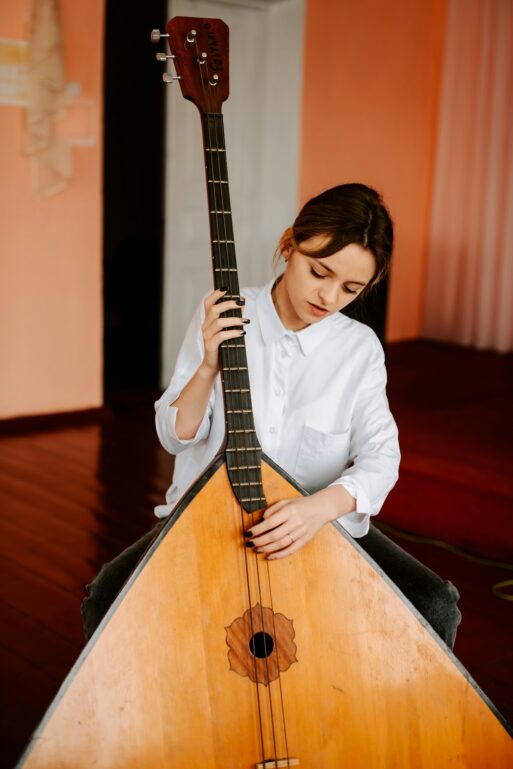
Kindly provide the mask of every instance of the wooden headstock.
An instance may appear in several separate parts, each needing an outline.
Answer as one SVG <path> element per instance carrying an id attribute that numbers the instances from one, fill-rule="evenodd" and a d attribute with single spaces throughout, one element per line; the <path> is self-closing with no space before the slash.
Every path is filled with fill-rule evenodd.
<path id="1" fill-rule="evenodd" d="M 169 36 L 168 41 L 171 53 L 174 57 L 174 62 L 183 96 L 194 103 L 202 113 L 220 113 L 222 104 L 229 96 L 229 79 L 228 56 L 229 28 L 222 20 L 191 17 L 175 17 L 166 24 L 166 30 Z"/>

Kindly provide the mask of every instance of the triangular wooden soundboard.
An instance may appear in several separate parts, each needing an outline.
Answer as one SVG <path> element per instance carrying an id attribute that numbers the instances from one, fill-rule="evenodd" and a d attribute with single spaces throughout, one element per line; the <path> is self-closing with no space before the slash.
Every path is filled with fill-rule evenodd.
<path id="1" fill-rule="evenodd" d="M 227 505 L 230 489 L 225 463 L 220 455 L 184 497 L 156 541 L 147 552 L 66 679 L 17 767 L 27 769 L 244 769 L 259 767 L 299 766 L 305 769 L 434 769 L 462 767 L 502 769 L 513 766 L 513 742 L 505 723 L 450 651 L 379 568 L 340 527 L 326 525 L 312 542 L 292 557 L 269 563 L 244 548 L 241 532 L 241 513 L 235 499 Z M 265 606 L 288 630 L 289 660 L 279 660 L 282 671 L 277 679 L 256 684 L 251 679 L 253 658 L 242 635 L 248 604 Z M 264 456 L 262 474 L 268 503 L 302 493 L 294 480 Z"/>

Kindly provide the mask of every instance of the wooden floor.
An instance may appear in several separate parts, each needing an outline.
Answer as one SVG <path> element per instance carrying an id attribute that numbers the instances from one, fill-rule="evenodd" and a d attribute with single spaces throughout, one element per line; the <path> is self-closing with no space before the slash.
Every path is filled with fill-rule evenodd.
<path id="1" fill-rule="evenodd" d="M 0 581 L 0 646 L 3 719 L 0 734 L 0 767 L 11 768 L 84 644 L 79 609 L 86 585 L 102 565 L 154 524 L 153 506 L 161 503 L 172 474 L 172 458 L 159 447 L 154 433 L 152 403 L 155 394 L 146 392 L 130 398 L 119 398 L 115 409 L 89 424 L 78 424 L 54 429 L 13 431 L 0 439 L 0 547 L 2 559 L 2 577 Z M 513 703 L 508 690 L 510 651 L 513 636 L 511 603 L 490 600 L 490 582 L 512 576 L 510 571 L 492 570 L 463 560 L 454 554 L 399 539 L 395 540 L 434 569 L 439 568 L 461 588 L 465 619 L 459 633 L 455 653 L 486 692 L 495 696 L 495 704 L 511 722 L 513 715 Z M 489 659 L 496 661 L 492 670 L 482 663 Z M 462 573 L 460 583 L 451 573 Z"/>
<path id="2" fill-rule="evenodd" d="M 99 423 L 64 427 L 54 430 L 5 435 L 0 441 L 0 550 L 2 565 L 0 584 L 0 652 L 2 725 L 0 729 L 0 767 L 11 768 L 84 644 L 79 607 L 84 594 L 84 585 L 94 577 L 100 566 L 137 538 L 154 523 L 153 506 L 161 503 L 172 474 L 173 458 L 159 447 L 154 434 L 152 414 L 152 393 L 141 394 L 142 407 L 132 400 L 120 402 L 115 412 L 105 415 Z"/>

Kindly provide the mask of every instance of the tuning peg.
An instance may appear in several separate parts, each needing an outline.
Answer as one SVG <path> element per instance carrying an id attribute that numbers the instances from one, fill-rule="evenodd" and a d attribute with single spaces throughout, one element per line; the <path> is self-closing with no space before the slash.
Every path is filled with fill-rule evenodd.
<path id="1" fill-rule="evenodd" d="M 163 73 L 162 78 L 163 82 L 167 84 L 168 84 L 181 79 L 181 76 L 175 76 L 168 73 Z"/>
<path id="2" fill-rule="evenodd" d="M 166 33 L 161 33 L 159 29 L 155 29 L 151 31 L 151 42 L 155 43 L 159 42 L 162 38 L 168 38 L 170 34 Z"/>
<path id="3" fill-rule="evenodd" d="M 187 33 L 186 38 L 186 42 L 191 43 L 195 42 L 196 40 L 197 32 L 194 28 Z"/>
<path id="4" fill-rule="evenodd" d="M 162 52 L 157 52 L 156 57 L 157 61 L 164 62 L 168 59 L 174 59 L 176 55 L 172 54 L 166 54 Z"/>

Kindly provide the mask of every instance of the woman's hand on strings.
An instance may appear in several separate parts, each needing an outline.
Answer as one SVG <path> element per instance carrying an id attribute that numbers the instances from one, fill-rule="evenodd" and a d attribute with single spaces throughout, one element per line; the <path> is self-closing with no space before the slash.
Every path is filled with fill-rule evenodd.
<path id="1" fill-rule="evenodd" d="M 356 500 L 343 486 L 336 484 L 305 497 L 286 498 L 270 506 L 264 513 L 262 521 L 252 526 L 246 534 L 248 546 L 253 546 L 256 552 L 265 554 L 269 560 L 283 558 L 296 552 L 315 536 L 322 526 L 356 509 Z"/>
<path id="2" fill-rule="evenodd" d="M 313 538 L 323 525 L 335 517 L 330 507 L 323 506 L 315 494 L 309 496 L 290 499 L 283 499 L 266 509 L 261 522 L 251 527 L 251 536 L 247 540 L 248 547 L 252 544 L 256 552 L 265 554 L 269 560 L 282 558 L 292 554 L 297 551 Z"/>
<path id="3" fill-rule="evenodd" d="M 240 337 L 244 334 L 243 327 L 249 320 L 237 316 L 233 317 L 220 317 L 222 313 L 232 310 L 240 310 L 244 303 L 245 299 L 220 301 L 226 291 L 217 289 L 204 300 L 205 319 L 202 325 L 202 330 L 205 352 L 202 366 L 211 371 L 217 373 L 219 366 L 219 345 L 224 341 Z"/>

